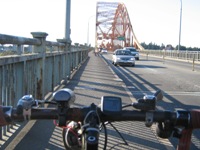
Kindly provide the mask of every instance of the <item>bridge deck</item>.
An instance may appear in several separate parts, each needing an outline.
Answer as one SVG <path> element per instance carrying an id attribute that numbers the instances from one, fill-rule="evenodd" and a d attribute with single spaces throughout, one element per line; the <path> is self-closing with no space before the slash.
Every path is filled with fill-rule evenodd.
<path id="1" fill-rule="evenodd" d="M 130 97 L 123 85 L 124 84 L 111 70 L 108 64 L 104 60 L 101 56 L 96 56 L 91 52 L 88 59 L 80 68 L 75 74 L 70 82 L 62 86 L 70 88 L 74 90 L 76 95 L 76 101 L 75 105 L 88 105 L 93 102 L 97 104 L 101 102 L 100 101 L 101 96 L 106 95 L 111 95 L 120 96 L 122 99 L 124 104 L 126 103 L 130 103 L 131 101 Z M 62 141 L 62 132 L 61 128 L 55 127 L 52 121 L 29 121 L 19 133 L 15 135 L 15 138 L 4 144 L 1 148 L 6 149 L 24 150 L 41 149 L 53 149 L 60 150 L 64 148 Z M 118 134 L 110 127 L 108 127 L 108 143 L 107 150 L 112 148 L 116 149 L 173 149 L 173 147 L 165 141 L 165 146 L 158 140 L 153 131 L 153 129 L 145 127 L 144 123 L 140 122 L 133 122 L 119 122 L 114 124 L 127 141 L 129 145 L 128 146 L 121 144 L 124 143 L 120 138 Z M 100 146 L 103 147 L 103 145 Z"/>

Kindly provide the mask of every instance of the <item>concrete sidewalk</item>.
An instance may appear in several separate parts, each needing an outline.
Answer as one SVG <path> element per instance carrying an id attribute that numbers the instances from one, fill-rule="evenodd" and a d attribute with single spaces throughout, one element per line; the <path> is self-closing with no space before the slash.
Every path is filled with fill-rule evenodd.
<path id="1" fill-rule="evenodd" d="M 101 55 L 95 56 L 93 52 L 89 52 L 89 58 L 85 62 L 78 70 L 74 75 L 70 81 L 62 87 L 69 88 L 74 90 L 76 96 L 75 105 L 78 106 L 90 105 L 92 103 L 99 104 L 102 96 L 110 95 L 111 96 L 118 96 L 122 98 L 123 104 L 127 104 L 131 103 L 131 98 L 127 91 L 123 82 L 110 68 L 110 64 L 105 61 Z M 167 147 L 162 144 L 157 138 L 153 132 L 151 128 L 147 128 L 143 122 L 138 122 L 129 121 L 125 122 L 119 122 L 113 123 L 114 125 L 119 131 L 126 140 L 129 145 L 125 145 L 124 142 L 117 133 L 111 126 L 107 126 L 108 132 L 108 138 L 107 149 L 146 149 L 174 149 L 171 147 Z M 30 121 L 30 123 L 26 125 L 27 127 L 31 123 L 31 128 L 21 132 L 26 134 L 22 136 L 18 135 L 8 146 L 2 149 L 16 149 L 23 150 L 27 149 L 31 150 L 40 149 L 50 149 L 63 150 L 64 148 L 62 140 L 62 129 L 54 126 L 52 122 L 48 120 L 46 121 L 41 120 L 34 122 Z M 103 148 L 104 137 L 101 135 L 100 144 L 100 149 Z M 22 138 L 19 140 L 20 136 Z"/>

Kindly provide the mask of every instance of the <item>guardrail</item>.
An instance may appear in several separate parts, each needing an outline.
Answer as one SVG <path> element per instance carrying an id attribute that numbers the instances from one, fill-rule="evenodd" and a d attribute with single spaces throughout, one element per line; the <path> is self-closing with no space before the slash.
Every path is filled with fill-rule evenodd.
<path id="1" fill-rule="evenodd" d="M 82 45 L 74 44 L 76 45 L 71 45 L 71 41 L 68 41 L 64 39 L 57 40 L 57 42 L 46 41 L 47 33 L 41 32 L 32 32 L 33 38 L 27 38 L 0 34 L 0 44 L 10 44 L 15 45 L 16 51 L 16 55 L 0 56 L 0 99 L 0 105 L 9 105 L 16 106 L 18 101 L 23 95 L 28 94 L 32 94 L 34 98 L 39 99 L 43 99 L 46 94 L 50 92 L 53 92 L 55 87 L 61 84 L 61 82 L 69 80 L 72 73 L 87 59 L 89 47 Z M 3 130 L 0 131 L 0 139 L 10 130 L 10 126 L 3 127 Z M 29 47 L 29 53 L 24 53 L 24 48 L 27 44 Z"/>
<path id="2" fill-rule="evenodd" d="M 143 50 L 145 51 L 140 51 L 140 53 L 148 55 L 152 55 L 156 56 L 163 57 L 163 58 L 168 57 L 176 59 L 181 59 L 185 60 L 198 61 L 199 63 L 200 59 L 200 52 L 198 51 L 185 51 L 179 50 L 181 51 L 173 50 Z"/>

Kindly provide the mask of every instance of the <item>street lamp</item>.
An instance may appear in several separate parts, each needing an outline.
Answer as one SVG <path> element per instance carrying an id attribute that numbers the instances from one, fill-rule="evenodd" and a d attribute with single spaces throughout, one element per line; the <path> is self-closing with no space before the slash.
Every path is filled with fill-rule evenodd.
<path id="1" fill-rule="evenodd" d="M 181 29 L 182 15 L 182 0 L 180 0 L 181 4 L 180 13 L 180 22 L 179 35 L 179 40 L 178 51 L 178 53 L 180 49 L 180 45 L 181 35 Z"/>
<path id="2" fill-rule="evenodd" d="M 96 15 L 93 15 L 89 17 L 88 22 L 87 37 L 87 46 L 89 46 L 89 27 L 90 19 Z"/>

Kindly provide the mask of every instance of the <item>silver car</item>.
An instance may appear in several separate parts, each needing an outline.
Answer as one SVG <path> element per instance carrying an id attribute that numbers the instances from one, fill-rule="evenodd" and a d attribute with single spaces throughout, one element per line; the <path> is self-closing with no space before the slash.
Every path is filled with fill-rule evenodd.
<path id="1" fill-rule="evenodd" d="M 130 50 L 128 50 L 118 49 L 114 51 L 112 58 L 112 62 L 115 66 L 120 65 L 124 65 L 135 66 L 135 57 L 131 55 L 131 54 Z"/>
<path id="2" fill-rule="evenodd" d="M 124 47 L 125 50 L 130 50 L 132 55 L 134 56 L 136 60 L 139 60 L 139 52 L 133 47 Z"/>
<path id="3" fill-rule="evenodd" d="M 102 49 L 101 52 L 103 54 L 107 54 L 108 53 L 107 49 Z"/>

